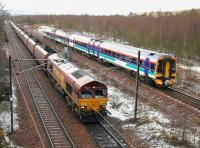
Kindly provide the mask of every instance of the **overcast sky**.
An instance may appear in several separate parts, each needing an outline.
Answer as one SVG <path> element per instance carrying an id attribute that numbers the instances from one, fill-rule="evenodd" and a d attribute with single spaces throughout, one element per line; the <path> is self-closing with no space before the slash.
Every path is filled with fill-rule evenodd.
<path id="1" fill-rule="evenodd" d="M 11 10 L 10 12 L 26 13 L 53 14 L 83 14 L 100 15 L 104 14 L 106 15 L 115 14 L 119 14 L 126 15 L 130 13 L 128 12 L 138 13 L 163 10 L 161 11 L 172 11 L 189 9 L 196 8 L 200 8 L 200 0 L 0 0 L 5 6 L 6 11 L 7 10 Z"/>

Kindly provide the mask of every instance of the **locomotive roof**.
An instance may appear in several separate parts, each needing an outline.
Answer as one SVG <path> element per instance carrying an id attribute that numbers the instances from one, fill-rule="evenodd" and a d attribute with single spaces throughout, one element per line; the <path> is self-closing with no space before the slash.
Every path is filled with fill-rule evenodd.
<path id="1" fill-rule="evenodd" d="M 54 54 L 53 54 L 48 57 L 57 67 L 64 75 L 66 79 L 68 79 L 70 81 L 71 85 L 75 86 L 76 91 L 82 89 L 80 88 L 87 84 L 96 81 L 94 82 L 100 83 L 86 71 L 80 69 L 76 66 L 65 59 L 60 55 L 56 53 Z"/>

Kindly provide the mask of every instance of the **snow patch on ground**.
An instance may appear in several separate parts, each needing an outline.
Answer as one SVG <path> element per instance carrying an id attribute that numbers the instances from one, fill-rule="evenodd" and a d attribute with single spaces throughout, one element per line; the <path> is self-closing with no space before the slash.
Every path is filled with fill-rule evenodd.
<path id="1" fill-rule="evenodd" d="M 200 73 L 200 66 L 185 66 L 180 64 L 179 67 L 183 69 L 190 70 Z"/>
<path id="2" fill-rule="evenodd" d="M 113 87 L 108 87 L 108 95 L 109 101 L 107 106 L 107 110 L 111 113 L 113 117 L 119 118 L 120 120 L 124 121 L 128 119 L 133 118 L 134 112 L 134 101 L 130 101 L 134 99 L 135 98 L 131 98 L 126 95 L 122 93 L 121 92 L 121 91 Z"/>
<path id="3" fill-rule="evenodd" d="M 0 122 L 3 129 L 8 132 L 10 131 L 11 116 L 10 113 L 10 102 L 2 101 L 4 102 L 1 102 L 0 106 L 4 106 L 5 107 L 4 111 L 0 113 Z M 17 101 L 16 94 L 15 96 L 16 92 L 16 89 L 13 85 L 13 93 L 12 97 L 13 101 L 13 114 L 14 130 L 18 128 L 18 119 L 16 111 Z"/>
<path id="4" fill-rule="evenodd" d="M 155 147 L 166 147 L 166 148 L 170 147 L 175 147 L 174 145 L 167 141 L 171 139 L 172 136 L 178 137 L 176 138 L 181 141 L 181 137 L 184 130 L 179 128 L 182 126 L 175 128 L 172 127 L 173 122 L 170 117 L 167 116 L 162 113 L 154 108 L 139 101 L 138 108 L 138 119 L 137 124 L 130 123 L 128 124 L 124 124 L 122 127 L 125 129 L 131 130 L 135 130 L 140 138 L 146 141 L 150 146 Z M 129 121 L 134 118 L 134 102 L 135 98 L 132 96 L 127 95 L 115 87 L 109 86 L 108 89 L 108 93 L 109 101 L 107 106 L 107 110 L 112 114 L 108 116 L 117 118 L 122 121 Z M 198 146 L 199 136 L 194 133 L 193 134 L 191 130 L 188 130 L 188 131 L 185 138 L 188 142 L 192 143 L 196 146 L 197 144 Z M 195 143 L 194 141 L 195 138 Z"/>
<path id="5" fill-rule="evenodd" d="M 50 31 L 51 33 L 51 31 L 56 29 L 57 28 L 46 26 L 40 26 L 37 28 L 37 32 L 38 31 L 42 33 L 44 32 L 42 31 Z"/>

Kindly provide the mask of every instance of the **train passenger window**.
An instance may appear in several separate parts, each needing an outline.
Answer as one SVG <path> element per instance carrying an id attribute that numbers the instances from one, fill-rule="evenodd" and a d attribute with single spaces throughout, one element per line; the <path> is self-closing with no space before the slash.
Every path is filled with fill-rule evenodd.
<path id="1" fill-rule="evenodd" d="M 157 72 L 161 74 L 162 74 L 163 70 L 163 61 L 161 60 L 158 61 Z"/>
<path id="2" fill-rule="evenodd" d="M 142 66 L 143 62 L 143 61 L 140 60 L 140 66 Z"/>
<path id="3" fill-rule="evenodd" d="M 81 93 L 81 98 L 93 98 L 93 97 L 92 93 L 88 90 L 83 90 Z"/>
<path id="4" fill-rule="evenodd" d="M 112 52 L 112 56 L 115 57 L 116 57 L 116 53 L 114 52 Z"/>
<path id="5" fill-rule="evenodd" d="M 129 60 L 129 58 L 128 57 L 124 57 L 125 61 L 128 62 Z"/>
<path id="6" fill-rule="evenodd" d="M 126 57 L 123 55 L 121 55 L 121 59 L 124 61 L 126 61 Z"/>
<path id="7" fill-rule="evenodd" d="M 117 52 L 116 54 L 116 58 L 119 58 L 120 56 Z"/>
<path id="8" fill-rule="evenodd" d="M 113 52 L 110 52 L 110 55 L 113 55 Z"/>
<path id="9" fill-rule="evenodd" d="M 129 62 L 136 64 L 136 58 L 130 58 L 131 61 Z"/>

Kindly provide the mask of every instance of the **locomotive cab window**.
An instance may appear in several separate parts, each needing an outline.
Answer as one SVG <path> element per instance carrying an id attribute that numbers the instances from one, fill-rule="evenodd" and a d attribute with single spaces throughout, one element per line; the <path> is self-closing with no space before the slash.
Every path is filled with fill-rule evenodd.
<path id="1" fill-rule="evenodd" d="M 172 61 L 172 73 L 175 73 L 176 71 L 176 65 L 175 61 Z"/>
<path id="2" fill-rule="evenodd" d="M 157 72 L 161 74 L 162 74 L 163 70 L 163 61 L 161 60 L 158 61 Z"/>
<path id="3" fill-rule="evenodd" d="M 102 89 L 96 89 L 95 92 L 95 97 L 97 98 L 101 98 L 106 96 L 106 92 Z"/>
<path id="4" fill-rule="evenodd" d="M 93 97 L 92 93 L 88 90 L 84 90 L 82 91 L 81 92 L 81 98 L 93 98 Z"/>

